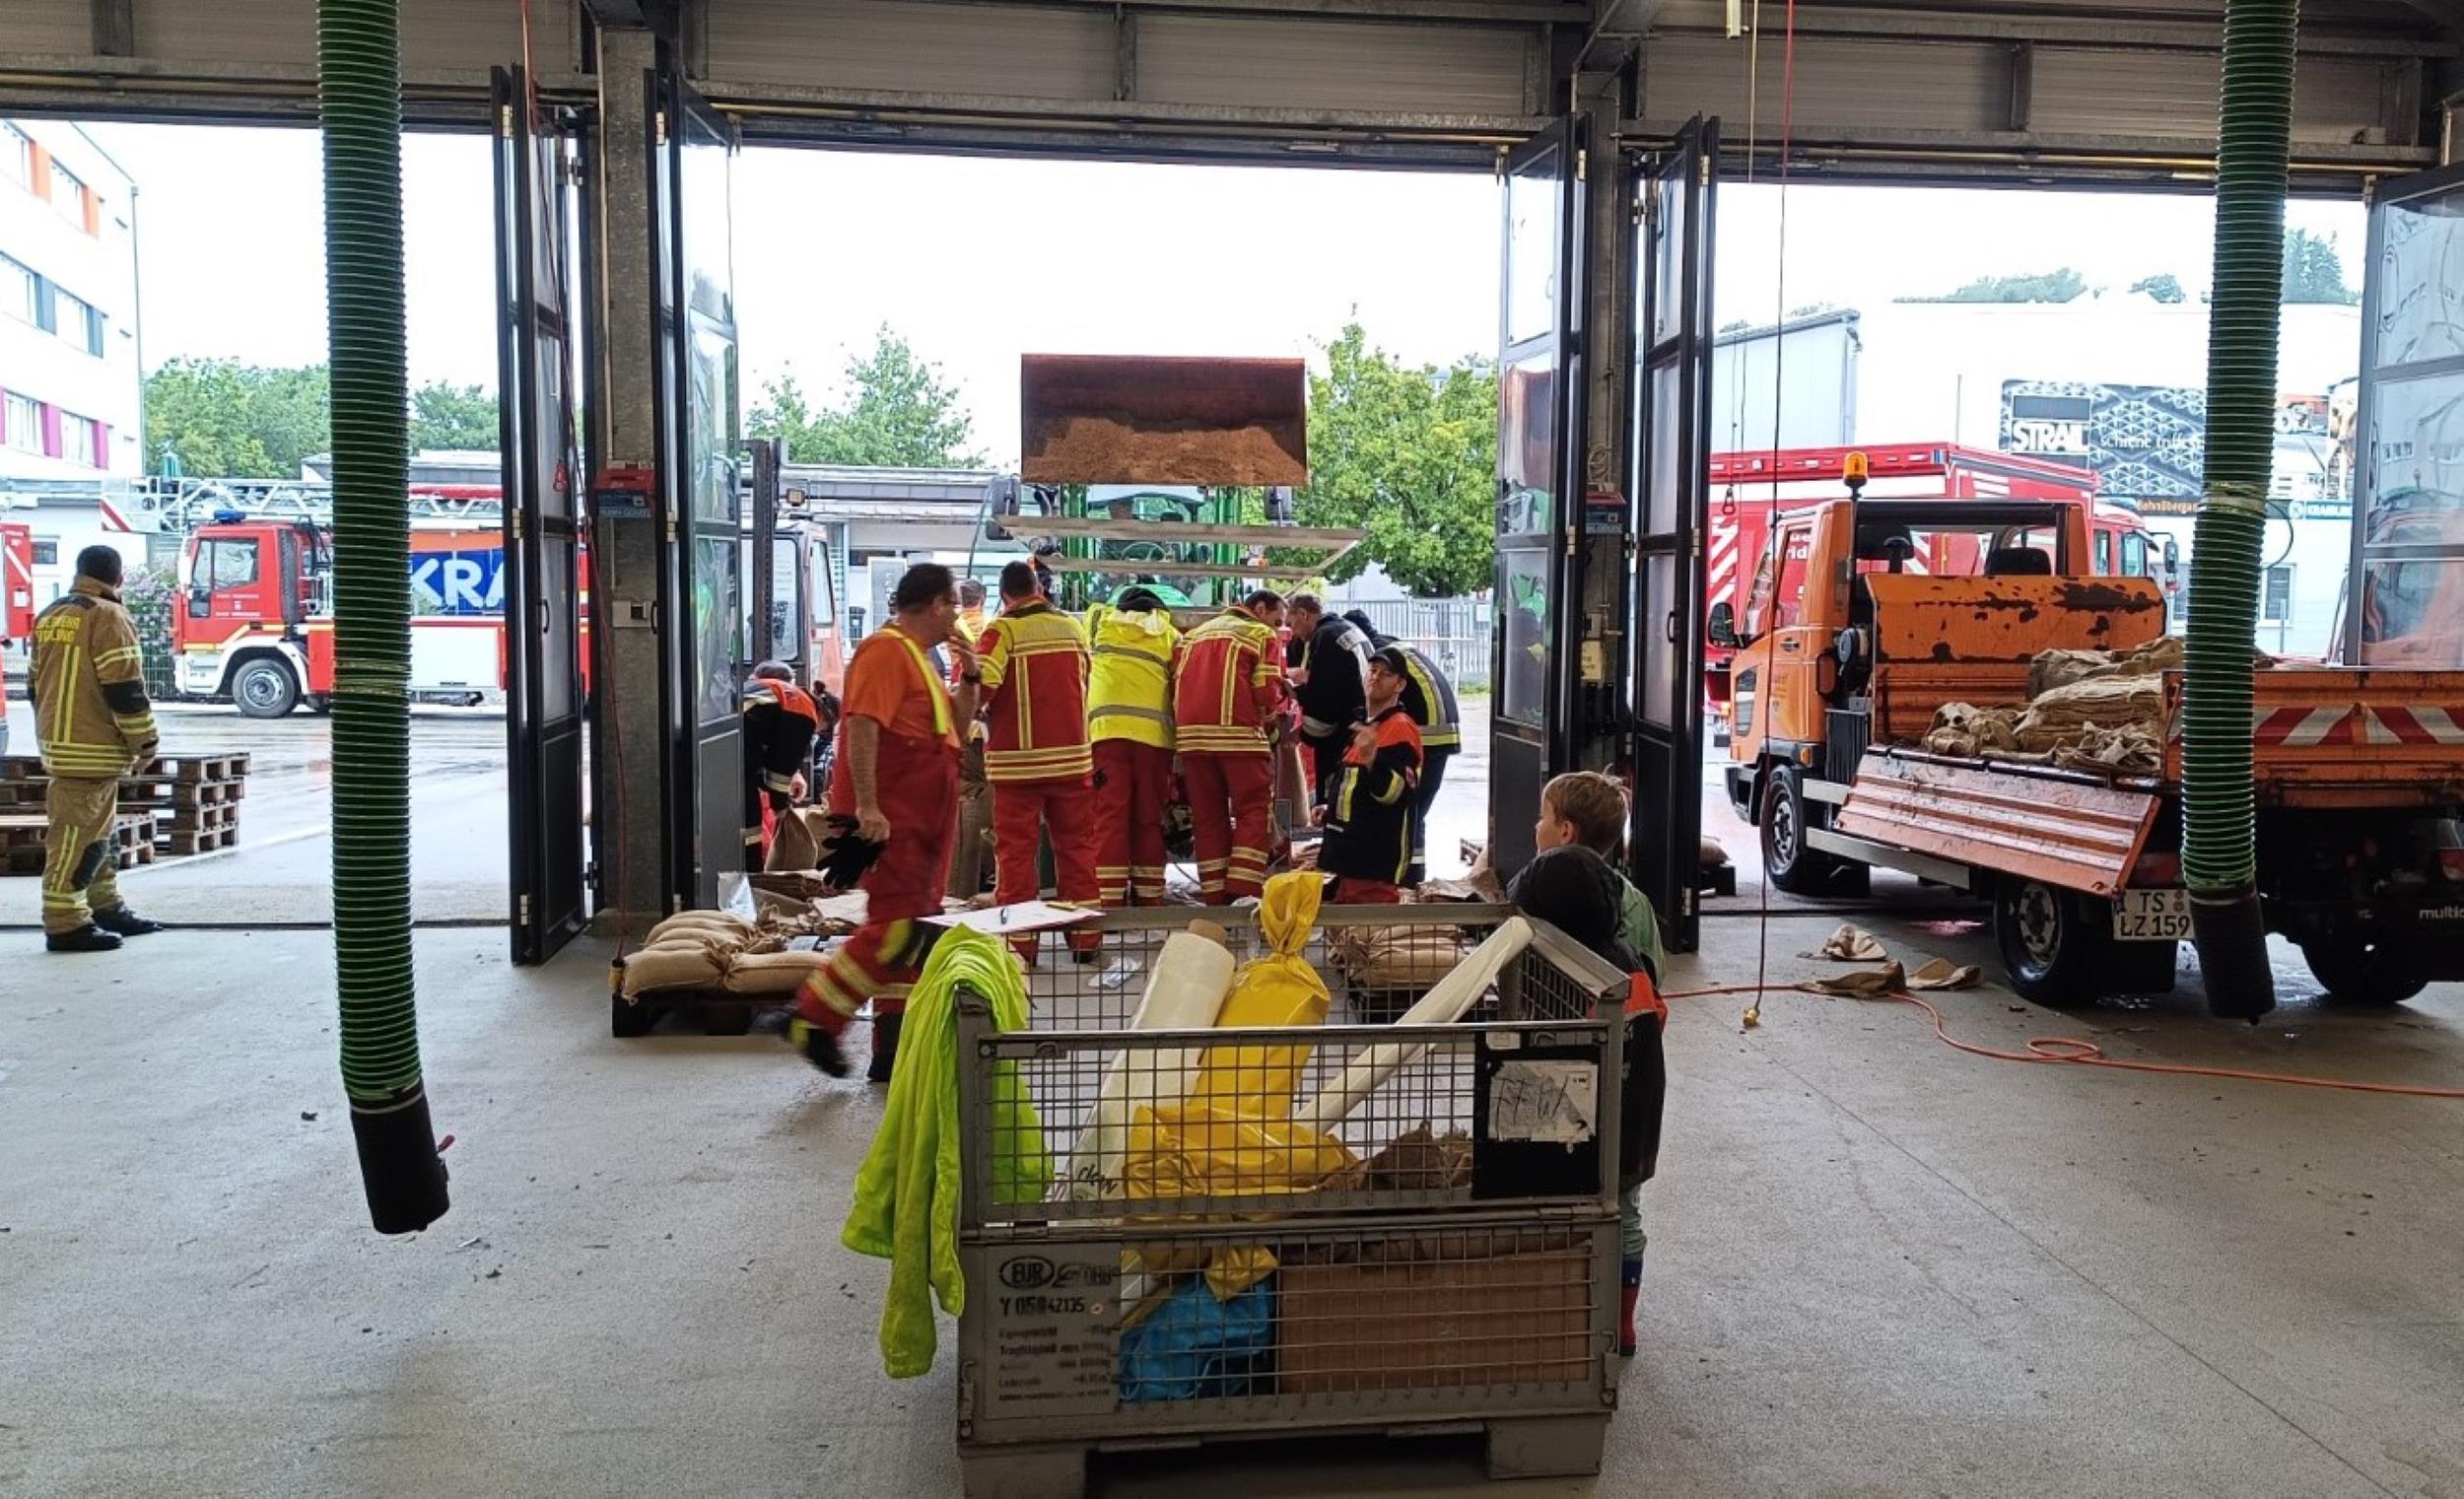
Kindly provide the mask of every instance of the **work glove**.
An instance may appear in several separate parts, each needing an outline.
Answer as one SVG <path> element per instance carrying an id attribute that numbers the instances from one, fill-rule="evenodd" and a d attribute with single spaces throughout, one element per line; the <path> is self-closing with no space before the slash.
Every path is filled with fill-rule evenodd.
<path id="1" fill-rule="evenodd" d="M 865 839 L 856 833 L 856 819 L 840 813 L 826 819 L 832 835 L 822 841 L 818 869 L 826 887 L 836 890 L 852 890 L 887 845 Z"/>

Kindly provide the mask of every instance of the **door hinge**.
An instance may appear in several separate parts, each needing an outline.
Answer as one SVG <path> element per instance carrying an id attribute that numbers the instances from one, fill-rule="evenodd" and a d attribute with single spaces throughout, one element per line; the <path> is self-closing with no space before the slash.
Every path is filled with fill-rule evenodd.
<path id="1" fill-rule="evenodd" d="M 514 137 L 514 120 L 513 107 L 510 102 L 501 106 L 499 124 L 501 136 L 509 140 Z"/>
<path id="2" fill-rule="evenodd" d="M 507 523 L 512 539 L 518 542 L 524 538 L 523 509 L 517 504 L 507 509 Z"/>
<path id="3" fill-rule="evenodd" d="M 526 929 L 532 922 L 532 897 L 526 893 L 517 898 L 517 923 Z"/>
<path id="4" fill-rule="evenodd" d="M 1712 187 L 1714 180 L 1714 161 L 1707 153 L 1699 157 L 1699 183 L 1706 188 Z"/>
<path id="5" fill-rule="evenodd" d="M 1574 165 L 1573 177 L 1578 183 L 1587 179 L 1588 161 L 1588 148 L 1581 148 L 1576 152 Z"/>
<path id="6" fill-rule="evenodd" d="M 654 144 L 664 147 L 668 139 L 668 124 L 666 111 L 662 108 L 653 114 L 653 134 Z"/>

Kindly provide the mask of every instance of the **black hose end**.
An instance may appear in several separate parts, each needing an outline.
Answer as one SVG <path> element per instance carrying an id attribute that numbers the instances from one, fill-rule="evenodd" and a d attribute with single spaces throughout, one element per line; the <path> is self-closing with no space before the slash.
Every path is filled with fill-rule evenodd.
<path id="1" fill-rule="evenodd" d="M 418 1086 L 382 1107 L 381 1112 L 364 1112 L 354 1105 L 352 1122 L 362 1179 L 376 1231 L 389 1235 L 411 1233 L 427 1228 L 450 1208 L 446 1170 L 435 1137 L 424 1087 Z"/>
<path id="2" fill-rule="evenodd" d="M 2268 956 L 2262 909 L 2255 891 L 2244 890 L 2219 897 L 2191 893 L 2193 944 L 2200 960 L 2211 1014 L 2220 1017 L 2255 1021 L 2275 1007 L 2273 972 Z"/>

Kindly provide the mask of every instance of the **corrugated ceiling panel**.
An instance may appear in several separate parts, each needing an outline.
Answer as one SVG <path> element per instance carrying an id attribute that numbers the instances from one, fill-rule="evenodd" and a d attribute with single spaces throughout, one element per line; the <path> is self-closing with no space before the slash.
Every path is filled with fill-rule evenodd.
<path id="1" fill-rule="evenodd" d="M 828 88 L 1066 99 L 1109 99 L 1113 96 L 1114 31 L 1109 14 L 1087 9 L 901 3 L 897 0 L 733 0 L 714 8 L 710 17 L 709 75 L 721 82 L 775 82 Z"/>
<path id="2" fill-rule="evenodd" d="M 2184 52 L 2104 52 L 2039 47 L 2034 57 L 2031 125 L 2037 133 L 2178 136 L 2213 139 L 2217 127 L 2219 63 L 2215 56 Z"/>
<path id="3" fill-rule="evenodd" d="M 2293 133 L 2294 139 L 2351 143 L 2361 131 L 2381 127 L 2383 74 L 2388 65 L 2369 58 L 2310 57 L 2298 61 L 2294 92 Z"/>
<path id="4" fill-rule="evenodd" d="M 408 76 L 468 75 L 491 67 L 518 65 L 522 56 L 520 7 L 498 0 L 420 0 L 402 8 L 403 69 Z M 531 6 L 532 59 L 543 75 L 572 70 L 571 20 L 566 7 L 551 0 L 535 0 Z"/>
<path id="5" fill-rule="evenodd" d="M 1514 30 L 1159 14 L 1141 12 L 1137 24 L 1137 95 L 1141 102 L 1462 114 L 1523 114 L 1525 34 Z"/>
<path id="6" fill-rule="evenodd" d="M 0 50 L 45 54 L 82 55 L 92 51 L 92 8 L 89 0 L 6 0 L 8 14 L 5 32 L 0 34 Z"/>
<path id="7" fill-rule="evenodd" d="M 144 59 L 175 65 L 187 61 L 313 65 L 315 61 L 315 2 L 307 0 L 134 0 L 133 17 L 138 52 Z"/>
<path id="8" fill-rule="evenodd" d="M 2003 128 L 2007 117 L 2007 50 L 1981 43 L 1922 44 L 1900 41 L 1845 41 L 1822 38 L 1802 40 L 1797 47 L 1794 121 L 1799 132 L 1852 128 L 1866 134 L 1895 130 L 1970 132 Z M 1747 122 L 1747 50 L 1745 43 L 1714 37 L 1655 37 L 1646 43 L 1642 113 L 1653 120 L 1678 120 L 1696 113 L 1720 115 L 1725 137 L 1742 138 Z M 1756 132 L 1775 140 L 1781 119 L 1782 70 L 1767 37 L 1757 75 Z"/>

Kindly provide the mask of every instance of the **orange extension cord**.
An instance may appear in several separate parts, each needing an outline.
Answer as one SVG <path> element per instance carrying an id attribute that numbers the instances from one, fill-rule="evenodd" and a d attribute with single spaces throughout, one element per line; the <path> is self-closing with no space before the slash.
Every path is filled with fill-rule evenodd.
<path id="1" fill-rule="evenodd" d="M 2027 1040 L 2025 1052 L 2011 1052 L 1964 1041 L 1951 1035 L 1940 1010 L 1927 999 L 1903 989 L 1871 996 L 1877 1000 L 1908 1004 L 1920 1009 L 1931 1019 L 1937 1039 L 1957 1051 L 1985 1058 L 2021 1063 L 2060 1063 L 2171 1075 L 2192 1076 L 2398 1096 L 2464 1100 L 2464 1089 L 2360 1081 L 2233 1068 L 2125 1060 L 2107 1057 L 2095 1044 L 2069 1037 L 2038 1037 Z M 1713 987 L 1666 992 L 1662 997 L 1669 1000 L 1735 994 L 1799 993 L 1812 997 L 1861 997 L 1823 994 L 1790 986 L 1756 984 Z"/>

